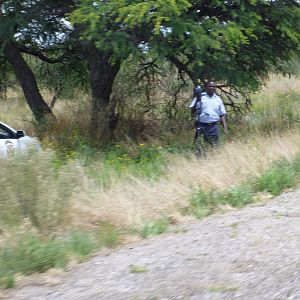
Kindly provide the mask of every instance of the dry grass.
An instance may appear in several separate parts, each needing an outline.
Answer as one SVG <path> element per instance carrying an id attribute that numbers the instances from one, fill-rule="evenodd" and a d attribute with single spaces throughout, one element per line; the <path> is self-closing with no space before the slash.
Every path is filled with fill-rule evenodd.
<path id="1" fill-rule="evenodd" d="M 31 120 L 32 115 L 28 106 L 25 105 L 23 98 L 18 96 L 15 92 L 10 91 L 8 95 L 8 100 L 0 100 L 0 121 L 4 122 L 17 129 L 24 130 L 30 135 L 33 131 Z"/>
<path id="2" fill-rule="evenodd" d="M 275 111 L 275 115 L 279 115 L 277 114 L 281 112 L 276 112 L 276 109 L 285 107 L 285 105 L 288 105 L 289 100 L 292 100 L 293 96 L 299 98 L 300 82 L 300 77 L 291 76 L 291 78 L 287 77 L 284 77 L 276 75 L 272 75 L 267 85 L 258 93 L 253 97 L 254 110 L 257 109 L 260 111 L 262 110 L 269 111 L 267 110 Z M 297 109 L 298 113 L 300 109 L 298 103 L 294 103 L 294 109 Z"/>
<path id="3" fill-rule="evenodd" d="M 165 215 L 180 219 L 179 208 L 188 206 L 190 196 L 194 189 L 200 186 L 205 190 L 214 189 L 221 190 L 245 181 L 251 176 L 261 174 L 273 161 L 284 157 L 291 160 L 299 150 L 300 142 L 300 135 L 297 131 L 286 135 L 266 138 L 256 137 L 246 143 L 238 142 L 230 143 L 221 148 L 218 153 L 213 153 L 207 160 L 198 160 L 192 157 L 188 159 L 176 154 L 170 158 L 168 176 L 163 178 L 156 182 L 151 182 L 138 178 L 132 178 L 130 182 L 117 183 L 108 190 L 101 190 L 91 186 L 86 178 L 82 185 L 81 192 L 73 198 L 73 221 L 82 225 L 95 224 L 102 219 L 122 225 L 132 225 L 136 223 L 142 223 L 146 220 L 160 217 Z"/>
<path id="4" fill-rule="evenodd" d="M 21 90 L 9 90 L 5 101 L 0 99 L 0 121 L 5 122 L 16 129 L 25 130 L 28 135 L 36 135 L 36 131 L 33 125 L 34 121 L 33 115 L 23 96 L 22 95 Z M 54 114 L 58 120 L 58 125 L 53 127 L 55 134 L 59 133 L 59 129 L 67 127 L 71 124 L 75 124 L 80 128 L 86 128 L 89 121 L 89 111 L 90 113 L 89 99 L 89 95 L 82 95 L 78 94 L 78 98 L 73 101 L 61 99 L 58 99 L 53 109 Z M 43 90 L 42 94 L 46 102 L 50 105 L 53 95 Z"/>
<path id="5" fill-rule="evenodd" d="M 268 98 L 272 98 L 275 95 L 279 93 L 283 93 L 291 91 L 299 91 L 300 83 L 300 77 L 298 76 L 291 76 L 290 78 L 287 76 L 284 77 L 279 75 L 271 75 L 266 85 L 258 94 L 259 98 L 263 100 L 266 95 Z"/>

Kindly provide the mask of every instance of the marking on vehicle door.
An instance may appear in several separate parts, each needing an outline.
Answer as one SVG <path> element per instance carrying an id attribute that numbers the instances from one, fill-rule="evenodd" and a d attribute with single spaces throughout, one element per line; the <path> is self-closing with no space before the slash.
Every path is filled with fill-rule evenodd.
<path id="1" fill-rule="evenodd" d="M 7 150 L 8 155 L 12 155 L 14 152 L 14 144 L 10 141 L 5 141 L 5 145 Z"/>

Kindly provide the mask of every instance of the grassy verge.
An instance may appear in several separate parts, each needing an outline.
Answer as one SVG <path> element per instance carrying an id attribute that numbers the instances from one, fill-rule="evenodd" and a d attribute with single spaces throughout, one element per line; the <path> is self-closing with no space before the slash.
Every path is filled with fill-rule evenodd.
<path id="1" fill-rule="evenodd" d="M 88 235 L 80 234 L 74 232 L 64 239 L 48 238 L 39 237 L 33 234 L 25 234 L 12 241 L 6 243 L 6 245 L 0 248 L 0 286 L 3 288 L 9 288 L 14 286 L 14 276 L 19 273 L 27 275 L 38 272 L 44 272 L 51 268 L 65 268 L 70 256 L 75 255 L 81 256 L 89 254 L 96 249 L 96 245 Z"/>
<path id="2" fill-rule="evenodd" d="M 266 192 L 275 195 L 296 184 L 300 175 L 300 156 L 295 154 L 299 148 L 296 134 L 273 140 L 256 140 L 246 145 L 234 144 L 225 145 L 220 153 L 212 154 L 211 158 L 202 161 L 176 154 L 169 162 L 166 174 L 153 182 L 147 178 L 133 177 L 133 182 L 124 182 L 112 185 L 107 189 L 92 186 L 96 202 L 86 201 L 85 197 L 90 196 L 90 177 L 86 177 L 82 165 L 71 163 L 58 164 L 51 154 L 36 159 L 4 161 L 0 164 L 10 171 L 7 177 L 1 177 L 0 184 L 3 192 L 0 204 L 4 206 L 0 209 L 1 219 L 1 228 L 5 233 L 7 228 L 21 228 L 25 220 L 29 221 L 32 234 L 23 234 L 29 231 L 24 228 L 23 233 L 7 240 L 0 243 L 0 285 L 6 288 L 13 287 L 15 274 L 30 274 L 34 272 L 42 272 L 54 267 L 64 268 L 72 256 L 81 259 L 103 247 L 114 247 L 120 243 L 122 232 L 118 228 L 136 228 L 133 234 L 145 238 L 165 232 L 171 223 L 169 216 L 179 216 L 178 207 L 189 207 L 185 212 L 199 218 L 209 215 L 223 205 L 241 207 L 255 200 L 255 195 L 260 192 Z M 68 230 L 72 228 L 85 228 L 88 233 Z M 191 198 L 186 196 L 196 189 Z M 74 189 L 74 182 L 78 183 L 79 187 Z M 196 188 L 200 181 L 202 189 Z M 73 181 L 76 176 L 82 180 Z M 277 161 L 270 166 L 271 161 Z M 83 185 L 87 180 L 88 186 Z M 62 189 L 55 190 L 58 186 Z M 27 177 L 23 177 L 26 171 Z M 250 174 L 260 174 L 255 176 Z"/>
<path id="3" fill-rule="evenodd" d="M 71 230 L 59 236 L 47 237 L 39 235 L 35 233 L 24 233 L 19 235 L 15 235 L 14 238 L 7 239 L 6 243 L 0 247 L 0 288 L 12 288 L 15 284 L 15 274 L 22 274 L 28 275 L 34 273 L 41 273 L 53 268 L 65 268 L 71 259 L 80 260 L 90 255 L 103 247 L 110 248 L 116 247 L 121 242 L 121 235 L 118 229 L 111 224 L 106 223 L 100 225 L 98 229 L 91 233 L 84 232 L 76 230 Z"/>
<path id="4" fill-rule="evenodd" d="M 13 239 L 7 239 L 6 243 L 0 247 L 0 288 L 8 289 L 14 287 L 16 283 L 15 276 L 19 274 L 29 275 L 35 273 L 42 273 L 52 268 L 60 268 L 64 269 L 67 265 L 71 258 L 79 261 L 89 256 L 103 247 L 108 248 L 114 248 L 119 245 L 122 239 L 122 235 L 128 232 L 121 230 L 109 223 L 104 222 L 95 230 L 91 233 L 84 232 L 76 230 L 71 230 L 63 235 L 50 237 L 47 238 L 35 233 L 24 233 L 19 235 L 15 235 Z M 138 235 L 143 238 L 155 235 L 161 234 L 168 229 L 170 222 L 167 218 L 162 218 L 154 221 L 149 221 L 145 223 L 140 227 L 131 231 L 131 234 Z"/>
<path id="5" fill-rule="evenodd" d="M 276 162 L 259 176 L 249 179 L 247 182 L 237 186 L 233 186 L 222 191 L 204 191 L 200 189 L 193 193 L 190 200 L 190 206 L 187 211 L 199 219 L 212 213 L 222 205 L 229 205 L 233 207 L 241 207 L 254 201 L 256 193 L 265 192 L 273 196 L 277 196 L 285 190 L 294 187 L 299 182 L 300 172 L 300 154 L 291 161 L 286 159 L 282 159 Z"/>

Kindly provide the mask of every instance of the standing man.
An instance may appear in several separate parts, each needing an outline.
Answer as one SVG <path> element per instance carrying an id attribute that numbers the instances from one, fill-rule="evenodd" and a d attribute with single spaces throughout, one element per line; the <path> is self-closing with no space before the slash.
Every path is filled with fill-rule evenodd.
<path id="1" fill-rule="evenodd" d="M 196 115 L 196 127 L 200 130 L 200 134 L 204 134 L 204 141 L 214 146 L 219 144 L 220 140 L 220 132 L 218 124 L 221 122 L 224 129 L 224 133 L 227 134 L 226 111 L 222 100 L 216 93 L 216 83 L 210 80 L 206 85 L 206 92 L 202 93 L 201 92 L 201 96 L 194 95 L 194 98 L 190 106 L 189 106 Z"/>

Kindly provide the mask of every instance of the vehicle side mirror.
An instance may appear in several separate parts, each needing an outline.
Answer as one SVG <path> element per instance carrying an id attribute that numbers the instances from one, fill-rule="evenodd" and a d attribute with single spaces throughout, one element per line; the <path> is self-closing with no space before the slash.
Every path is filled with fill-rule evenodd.
<path id="1" fill-rule="evenodd" d="M 24 131 L 20 130 L 18 130 L 16 134 L 16 137 L 19 138 L 26 136 L 25 135 Z"/>

